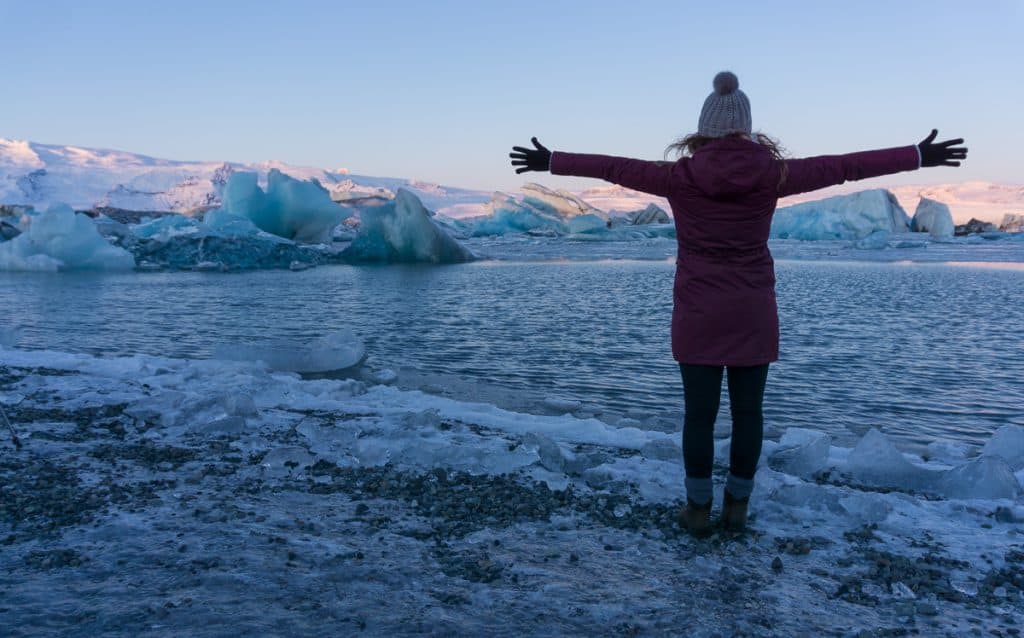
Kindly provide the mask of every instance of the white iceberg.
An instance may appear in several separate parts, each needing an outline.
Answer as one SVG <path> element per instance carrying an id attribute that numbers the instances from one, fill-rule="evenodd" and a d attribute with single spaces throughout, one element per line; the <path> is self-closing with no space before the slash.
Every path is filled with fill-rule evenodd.
<path id="1" fill-rule="evenodd" d="M 266 194 L 259 187 L 257 174 L 248 172 L 233 173 L 228 179 L 222 197 L 222 204 L 219 214 L 207 214 L 207 224 L 224 224 L 223 216 L 228 215 L 247 219 L 260 229 L 277 236 L 303 243 L 316 243 L 330 241 L 332 229 L 351 215 L 351 211 L 333 202 L 327 190 L 314 181 L 299 181 L 273 168 L 268 174 Z"/>
<path id="2" fill-rule="evenodd" d="M 94 222 L 88 216 L 76 214 L 68 205 L 54 204 L 44 213 L 30 217 L 28 228 L 19 235 L 8 241 L 0 243 L 0 270 L 30 271 L 97 270 L 129 270 L 135 267 L 135 260 L 129 252 L 111 244 L 99 233 Z"/>
<path id="3" fill-rule="evenodd" d="M 907 232 L 909 228 L 909 218 L 892 193 L 882 189 L 875 189 L 803 203 L 778 209 L 773 216 L 770 233 L 771 239 L 826 240 L 855 240 L 862 239 L 877 231 L 893 233 Z"/>
<path id="4" fill-rule="evenodd" d="M 955 227 L 949 207 L 945 204 L 934 200 L 922 197 L 911 221 L 911 231 L 916 232 L 927 232 L 932 238 L 941 239 L 950 238 L 954 236 Z"/>
<path id="5" fill-rule="evenodd" d="M 357 236 L 349 247 L 341 255 L 343 259 L 351 263 L 381 262 L 386 263 L 458 263 L 474 260 L 473 254 L 452 237 L 434 221 L 418 198 L 408 190 L 399 189 L 395 200 L 384 205 L 363 210 L 361 214 L 361 223 Z"/>

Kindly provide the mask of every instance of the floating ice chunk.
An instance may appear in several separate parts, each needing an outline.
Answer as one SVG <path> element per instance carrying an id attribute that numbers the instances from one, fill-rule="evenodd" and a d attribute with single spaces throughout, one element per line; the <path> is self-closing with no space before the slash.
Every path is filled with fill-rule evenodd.
<path id="1" fill-rule="evenodd" d="M 888 516 L 892 508 L 880 495 L 868 493 L 855 493 L 840 498 L 839 503 L 848 515 L 860 524 L 875 524 L 883 522 Z"/>
<path id="2" fill-rule="evenodd" d="M 390 385 L 395 383 L 398 379 L 398 374 L 393 370 L 386 368 L 379 370 L 375 370 L 369 373 L 367 379 L 369 382 L 380 385 Z"/>
<path id="3" fill-rule="evenodd" d="M 331 199 L 327 190 L 314 181 L 308 182 L 297 180 L 273 168 L 268 174 L 266 194 L 259 188 L 256 173 L 240 172 L 234 173 L 229 177 L 222 196 L 222 213 L 248 219 L 261 230 L 288 239 L 304 243 L 316 243 L 330 241 L 333 228 L 350 215 L 351 211 L 334 203 Z M 219 216 L 207 214 L 207 223 L 216 222 Z"/>
<path id="4" fill-rule="evenodd" d="M 576 215 L 568 219 L 567 224 L 570 233 L 579 233 L 598 232 L 607 230 L 607 221 L 599 216 L 592 214 Z"/>
<path id="5" fill-rule="evenodd" d="M 525 444 L 532 446 L 536 446 L 536 451 L 539 458 L 539 464 L 547 470 L 558 473 L 564 473 L 566 470 L 566 462 L 569 455 L 562 448 L 559 444 L 548 437 L 538 433 L 531 432 L 525 435 L 523 440 Z"/>
<path id="6" fill-rule="evenodd" d="M 0 270 L 30 271 L 87 270 L 131 270 L 135 265 L 134 257 L 124 249 L 111 245 L 98 231 L 93 221 L 85 215 L 78 215 L 67 205 L 55 204 L 42 214 L 31 217 L 27 230 L 13 239 L 0 244 Z"/>
<path id="7" fill-rule="evenodd" d="M 958 441 L 938 440 L 928 444 L 926 448 L 926 454 L 928 459 L 946 462 L 954 462 L 958 463 L 964 461 L 972 450 L 972 446 L 966 443 Z"/>
<path id="8" fill-rule="evenodd" d="M 458 263 L 474 260 L 473 254 L 434 222 L 418 198 L 410 191 L 399 189 L 395 200 L 381 206 L 362 210 L 360 231 L 352 243 L 342 254 L 342 258 L 351 263 Z"/>
<path id="9" fill-rule="evenodd" d="M 832 441 L 830 436 L 822 432 L 800 428 L 788 428 L 780 440 L 779 445 L 768 460 L 769 466 L 778 471 L 797 476 L 807 478 L 824 469 L 828 461 Z"/>
<path id="10" fill-rule="evenodd" d="M 665 211 L 655 204 L 651 203 L 644 209 L 632 212 L 628 214 L 627 219 L 633 225 L 665 224 L 672 224 L 672 219 Z"/>
<path id="11" fill-rule="evenodd" d="M 948 206 L 938 201 L 922 197 L 917 207 L 911 222 L 911 230 L 915 232 L 927 232 L 932 238 L 941 239 L 954 237 L 955 226 Z"/>
<path id="12" fill-rule="evenodd" d="M 243 432 L 247 423 L 244 418 L 240 416 L 228 416 L 193 428 L 193 431 L 210 434 L 216 434 L 220 433 L 229 434 L 237 434 Z"/>
<path id="13" fill-rule="evenodd" d="M 203 222 L 207 228 L 214 231 L 219 235 L 225 237 L 250 237 L 260 234 L 261 230 L 247 217 L 220 208 L 210 210 L 205 214 Z"/>
<path id="14" fill-rule="evenodd" d="M 473 223 L 472 236 L 505 235 L 511 233 L 538 232 L 549 232 L 553 235 L 561 235 L 569 231 L 563 217 L 559 215 L 554 207 L 541 201 L 528 198 L 520 200 L 496 192 L 489 206 L 493 213 L 487 217 L 468 220 Z"/>
<path id="15" fill-rule="evenodd" d="M 165 215 L 149 221 L 134 225 L 129 227 L 132 233 L 137 237 L 145 239 L 152 239 L 158 241 L 166 241 L 174 237 L 189 235 L 200 235 L 205 233 L 203 225 L 199 220 L 181 215 Z"/>
<path id="16" fill-rule="evenodd" d="M 1001 457 L 1006 460 L 1014 471 L 1024 468 L 1024 426 L 1011 424 L 1007 424 L 1000 427 L 982 449 L 982 455 Z"/>
<path id="17" fill-rule="evenodd" d="M 854 479 L 870 485 L 899 488 L 918 489 L 927 484 L 927 478 L 933 473 L 918 467 L 909 462 L 888 439 L 877 429 L 871 428 L 849 454 L 846 469 Z"/>
<path id="18" fill-rule="evenodd" d="M 539 202 L 551 207 L 557 214 L 565 218 L 571 218 L 583 215 L 591 215 L 598 216 L 603 214 L 600 210 L 592 206 L 577 196 L 565 190 L 553 190 L 535 183 L 527 183 L 522 188 L 525 198 Z"/>
<path id="19" fill-rule="evenodd" d="M 233 416 L 256 416 L 258 413 L 253 397 L 247 394 L 238 392 L 231 392 L 222 396 L 220 401 L 222 406 L 227 414 Z"/>
<path id="20" fill-rule="evenodd" d="M 345 329 L 325 336 L 310 342 L 274 342 L 263 345 L 253 345 L 239 344 L 216 347 L 215 356 L 221 360 L 242 361 L 263 361 L 271 370 L 296 372 L 309 374 L 314 373 L 339 372 L 354 370 L 362 364 L 366 357 L 366 351 L 363 342 L 349 330 Z"/>
<path id="21" fill-rule="evenodd" d="M 892 193 L 882 189 L 873 189 L 790 206 L 777 210 L 772 218 L 770 236 L 774 239 L 825 240 L 851 240 L 862 239 L 879 230 L 895 233 L 907 232 L 909 225 L 909 218 Z"/>
<path id="22" fill-rule="evenodd" d="M 859 249 L 878 250 L 887 248 L 889 244 L 889 232 L 885 230 L 876 230 L 866 237 L 858 240 L 854 242 L 854 247 Z"/>
<path id="23" fill-rule="evenodd" d="M 943 475 L 939 482 L 940 492 L 948 498 L 977 499 L 1014 499 L 1020 490 L 1020 485 L 1007 462 L 999 456 L 983 455 L 967 463 L 950 470 Z"/>
<path id="24" fill-rule="evenodd" d="M 642 446 L 640 452 L 645 458 L 680 463 L 682 462 L 682 451 L 680 445 L 668 438 L 650 440 Z"/>
<path id="25" fill-rule="evenodd" d="M 543 400 L 544 407 L 561 414 L 572 413 L 578 410 L 582 407 L 582 402 L 577 400 L 565 399 L 560 399 L 552 397 L 548 397 Z"/>

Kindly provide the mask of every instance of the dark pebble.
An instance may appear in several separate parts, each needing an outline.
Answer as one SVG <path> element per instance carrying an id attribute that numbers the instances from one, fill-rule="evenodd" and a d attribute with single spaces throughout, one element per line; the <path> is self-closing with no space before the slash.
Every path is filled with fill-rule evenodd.
<path id="1" fill-rule="evenodd" d="M 772 561 L 771 566 L 772 570 L 776 572 L 781 572 L 783 569 L 783 563 L 780 557 L 776 556 Z"/>

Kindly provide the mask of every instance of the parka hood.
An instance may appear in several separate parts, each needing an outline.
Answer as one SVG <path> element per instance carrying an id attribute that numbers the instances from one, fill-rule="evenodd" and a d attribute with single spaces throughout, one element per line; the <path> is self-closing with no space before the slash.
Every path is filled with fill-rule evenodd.
<path id="1" fill-rule="evenodd" d="M 755 190 L 762 184 L 774 167 L 775 160 L 767 148 L 751 140 L 733 137 L 716 140 L 707 144 L 696 151 L 690 161 L 693 184 L 703 193 L 714 198 L 728 198 L 745 194 Z"/>

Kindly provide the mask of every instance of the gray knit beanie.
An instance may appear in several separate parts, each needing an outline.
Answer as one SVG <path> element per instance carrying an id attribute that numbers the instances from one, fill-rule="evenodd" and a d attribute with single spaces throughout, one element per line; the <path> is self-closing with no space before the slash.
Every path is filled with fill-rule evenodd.
<path id="1" fill-rule="evenodd" d="M 752 134 L 751 112 L 748 98 L 739 88 L 738 78 L 732 72 L 724 71 L 717 74 L 713 81 L 714 91 L 705 100 L 699 119 L 698 134 L 709 137 L 720 137 L 737 132 Z"/>

